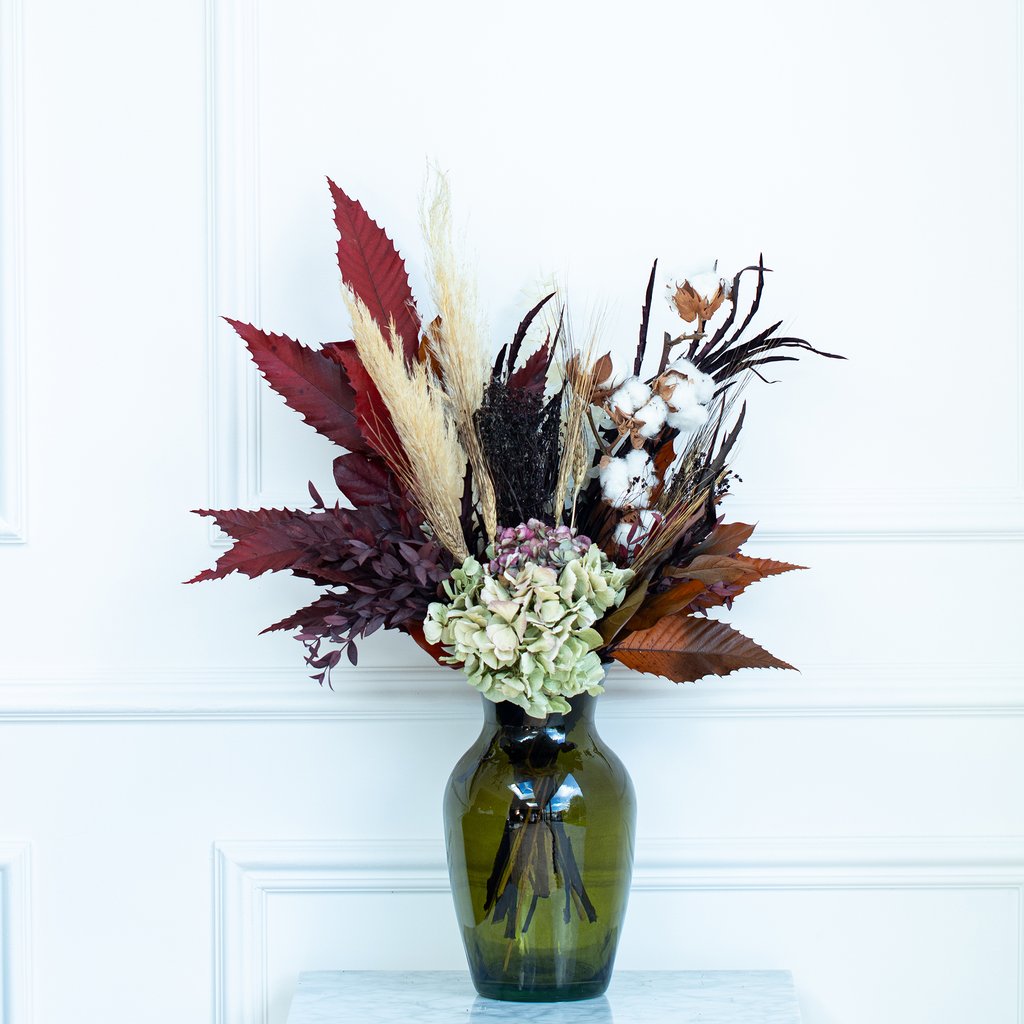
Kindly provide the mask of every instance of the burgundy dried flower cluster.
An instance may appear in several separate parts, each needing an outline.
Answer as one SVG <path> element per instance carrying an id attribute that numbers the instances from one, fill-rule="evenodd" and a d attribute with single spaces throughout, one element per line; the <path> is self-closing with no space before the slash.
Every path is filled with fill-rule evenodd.
<path id="1" fill-rule="evenodd" d="M 570 559 L 583 555 L 588 551 L 592 543 L 589 537 L 578 535 L 570 527 L 563 525 L 552 527 L 536 519 L 531 519 L 516 527 L 506 527 L 500 531 L 493 547 L 494 553 L 488 565 L 491 574 L 497 576 L 506 571 L 512 574 L 528 562 L 540 565 L 561 567 Z"/>

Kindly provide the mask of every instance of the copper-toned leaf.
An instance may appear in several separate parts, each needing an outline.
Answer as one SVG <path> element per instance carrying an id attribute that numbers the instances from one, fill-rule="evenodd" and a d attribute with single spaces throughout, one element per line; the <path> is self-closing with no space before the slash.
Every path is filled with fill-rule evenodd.
<path id="1" fill-rule="evenodd" d="M 652 629 L 631 634 L 611 652 L 614 658 L 634 670 L 661 675 L 676 682 L 694 681 L 708 675 L 724 676 L 743 668 L 792 668 L 728 625 L 718 621 L 678 614 L 664 618 Z"/>
<path id="2" fill-rule="evenodd" d="M 393 320 L 398 334 L 402 340 L 406 358 L 411 361 L 416 358 L 419 342 L 420 324 L 404 263 L 391 240 L 380 226 L 370 218 L 358 201 L 352 199 L 332 181 L 327 179 L 335 206 L 335 224 L 339 233 L 337 257 L 342 279 L 362 301 L 387 338 L 389 323 Z"/>
<path id="3" fill-rule="evenodd" d="M 410 636 L 418 646 L 426 652 L 438 664 L 453 669 L 461 669 L 461 665 L 444 662 L 441 660 L 445 653 L 443 647 L 439 644 L 431 644 L 426 640 L 422 624 L 419 620 L 403 624 L 400 628 Z"/>
<path id="4" fill-rule="evenodd" d="M 665 575 L 674 578 L 682 578 L 698 580 L 707 585 L 718 583 L 733 583 L 759 576 L 758 570 L 751 565 L 727 556 L 717 555 L 698 555 L 687 566 L 669 567 L 664 570 Z"/>
<path id="5" fill-rule="evenodd" d="M 642 603 L 646 595 L 648 587 L 648 580 L 643 580 L 624 600 L 621 605 L 600 621 L 597 627 L 605 644 L 610 644 L 620 634 L 630 621 Z"/>
<path id="6" fill-rule="evenodd" d="M 757 558 L 738 553 L 736 557 L 738 561 L 749 566 L 756 571 L 758 578 L 762 578 L 796 570 L 802 570 L 808 567 L 765 558 Z"/>
<path id="7" fill-rule="evenodd" d="M 599 386 L 607 382 L 612 375 L 613 371 L 613 363 L 610 353 L 605 353 L 596 360 L 590 372 L 594 380 L 595 385 Z"/>
<path id="8" fill-rule="evenodd" d="M 753 525 L 738 523 L 718 523 L 706 539 L 693 549 L 693 554 L 720 555 L 732 556 L 736 554 L 741 546 L 749 539 L 755 529 Z"/>
<path id="9" fill-rule="evenodd" d="M 631 629 L 639 631 L 649 629 L 664 617 L 684 610 L 705 591 L 705 584 L 699 580 L 685 580 L 660 593 L 649 596 L 630 623 Z"/>
<path id="10" fill-rule="evenodd" d="M 670 438 L 657 449 L 652 460 L 657 480 L 651 494 L 650 501 L 651 505 L 656 504 L 665 486 L 666 475 L 678 456 L 674 446 L 674 438 Z"/>
<path id="11" fill-rule="evenodd" d="M 417 356 L 419 362 L 427 365 L 430 372 L 439 380 L 444 380 L 444 373 L 437 354 L 440 341 L 440 333 L 441 319 L 438 315 L 426 326 L 420 341 Z"/>

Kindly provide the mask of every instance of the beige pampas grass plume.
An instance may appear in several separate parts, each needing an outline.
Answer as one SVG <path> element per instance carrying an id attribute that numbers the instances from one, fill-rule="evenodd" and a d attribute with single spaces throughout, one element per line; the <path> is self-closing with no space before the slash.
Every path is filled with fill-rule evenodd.
<path id="1" fill-rule="evenodd" d="M 474 419 L 482 401 L 484 388 L 490 369 L 477 307 L 475 286 L 456 256 L 452 236 L 450 188 L 446 176 L 435 169 L 423 206 L 422 226 L 427 248 L 431 295 L 439 320 L 430 331 L 431 349 L 439 367 L 441 381 L 451 405 L 451 414 L 472 468 L 486 532 L 491 540 L 495 539 L 497 531 L 495 490 Z"/>
<path id="2" fill-rule="evenodd" d="M 460 521 L 461 502 L 466 458 L 460 446 L 447 401 L 424 363 L 406 363 L 401 340 L 392 321 L 387 339 L 363 302 L 346 286 L 343 296 L 351 316 L 356 350 L 388 409 L 404 452 L 388 452 L 384 438 L 369 425 L 375 443 L 403 485 L 413 494 L 435 537 L 460 563 L 469 555 Z"/>

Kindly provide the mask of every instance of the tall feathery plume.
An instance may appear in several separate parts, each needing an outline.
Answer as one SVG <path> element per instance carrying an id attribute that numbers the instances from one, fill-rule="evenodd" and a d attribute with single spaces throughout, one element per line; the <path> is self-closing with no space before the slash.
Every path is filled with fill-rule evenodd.
<path id="1" fill-rule="evenodd" d="M 480 406 L 489 369 L 489 362 L 481 336 L 481 326 L 477 311 L 475 287 L 456 257 L 452 237 L 450 191 L 447 179 L 443 173 L 435 171 L 432 194 L 425 198 L 422 225 L 427 248 L 431 294 L 439 320 L 431 331 L 432 351 L 440 370 L 441 382 L 450 401 L 452 417 L 471 465 L 485 529 L 491 541 L 497 536 L 496 497 L 491 475 L 473 417 Z"/>
<path id="2" fill-rule="evenodd" d="M 412 493 L 438 541 L 460 561 L 469 556 L 460 520 L 465 461 L 454 426 L 446 408 L 447 402 L 424 363 L 407 364 L 393 321 L 389 326 L 390 344 L 364 303 L 348 288 L 343 288 L 343 296 L 351 316 L 356 350 L 388 409 L 405 453 L 404 459 L 397 453 L 382 453 L 403 485 Z"/>

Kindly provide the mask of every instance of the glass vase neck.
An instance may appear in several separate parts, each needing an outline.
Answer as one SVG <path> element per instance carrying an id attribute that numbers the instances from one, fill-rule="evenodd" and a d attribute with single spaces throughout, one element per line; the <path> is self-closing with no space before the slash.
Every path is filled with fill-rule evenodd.
<path id="1" fill-rule="evenodd" d="M 530 717 L 524 709 L 508 701 L 496 703 L 482 696 L 485 725 L 489 725 L 520 730 L 562 728 L 567 731 L 579 723 L 593 723 L 596 709 L 597 697 L 584 693 L 568 699 L 570 707 L 568 712 L 554 712 L 542 718 Z"/>

